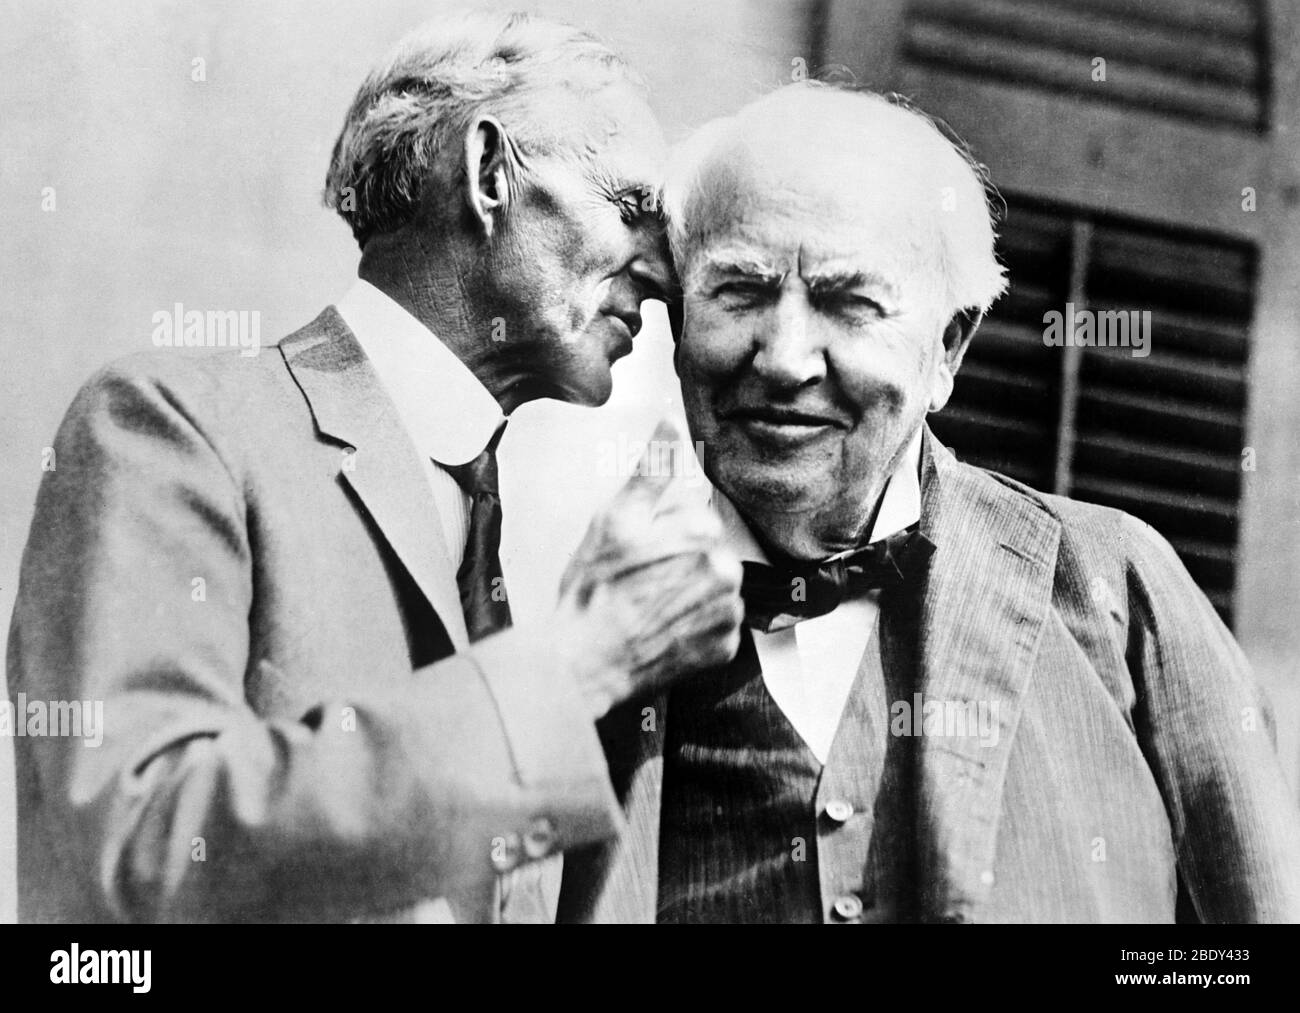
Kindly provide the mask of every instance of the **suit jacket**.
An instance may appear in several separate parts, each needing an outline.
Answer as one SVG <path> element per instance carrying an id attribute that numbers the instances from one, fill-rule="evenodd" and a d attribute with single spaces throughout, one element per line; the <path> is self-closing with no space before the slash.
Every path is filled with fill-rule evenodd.
<path id="1" fill-rule="evenodd" d="M 917 886 L 922 919 L 949 922 L 1237 921 L 1300 920 L 1300 818 L 1275 756 L 1268 713 L 1239 648 L 1164 539 L 1140 521 L 1118 511 L 1037 492 L 1007 478 L 959 463 L 926 429 L 922 463 L 922 529 L 937 547 L 919 596 L 917 689 L 925 700 L 983 703 L 996 717 L 997 736 L 917 737 L 915 797 L 896 801 L 915 807 Z M 564 921 L 654 921 L 666 708 L 663 697 L 654 704 L 653 730 L 643 705 L 616 711 L 601 723 L 611 771 L 630 824 L 620 839 L 566 854 L 558 917 Z M 882 630 L 896 618 L 882 605 Z"/>
<path id="2" fill-rule="evenodd" d="M 614 834 L 622 823 L 594 725 L 575 687 L 531 630 L 516 627 L 454 654 L 450 630 L 463 623 L 457 588 L 420 458 L 350 330 L 331 307 L 310 325 L 253 359 L 220 348 L 197 353 L 151 352 L 114 363 L 87 383 L 70 408 L 55 442 L 55 468 L 44 476 L 25 553 L 8 649 L 10 699 L 103 701 L 103 745 L 52 736 L 15 738 L 18 783 L 20 917 L 24 920 L 308 920 L 392 916 L 437 897 L 459 919 L 492 919 L 498 875 L 518 864 Z"/>

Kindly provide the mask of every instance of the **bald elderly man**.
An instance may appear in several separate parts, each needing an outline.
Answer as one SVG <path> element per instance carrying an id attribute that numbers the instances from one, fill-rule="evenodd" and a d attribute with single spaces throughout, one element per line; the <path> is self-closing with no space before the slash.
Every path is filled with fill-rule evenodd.
<path id="1" fill-rule="evenodd" d="M 606 717 L 601 735 L 629 828 L 617 841 L 566 855 L 560 920 L 670 922 L 1208 922 L 1300 920 L 1300 819 L 1274 756 L 1266 709 L 1240 650 L 1163 538 L 1132 516 L 1038 491 L 958 461 L 930 434 L 925 416 L 944 407 L 979 320 L 1004 287 L 982 169 L 919 112 L 870 94 L 804 83 L 783 89 L 698 132 L 672 164 L 664 201 L 685 298 L 676 361 L 689 421 L 732 544 L 745 561 L 746 636 L 733 663 Z"/>

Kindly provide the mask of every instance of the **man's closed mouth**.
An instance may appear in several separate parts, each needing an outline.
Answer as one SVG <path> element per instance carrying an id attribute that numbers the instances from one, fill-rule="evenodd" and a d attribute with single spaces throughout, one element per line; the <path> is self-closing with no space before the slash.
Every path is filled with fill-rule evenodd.
<path id="1" fill-rule="evenodd" d="M 731 409 L 720 414 L 723 419 L 747 426 L 768 427 L 790 429 L 816 429 L 833 428 L 848 429 L 847 423 L 838 417 L 830 414 L 790 408 L 771 406 L 756 406 Z"/>

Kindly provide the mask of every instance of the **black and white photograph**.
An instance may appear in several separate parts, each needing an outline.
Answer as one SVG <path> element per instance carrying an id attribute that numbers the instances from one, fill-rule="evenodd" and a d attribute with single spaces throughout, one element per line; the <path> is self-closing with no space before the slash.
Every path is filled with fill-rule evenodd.
<path id="1" fill-rule="evenodd" d="M 933 924 L 1202 926 L 1178 936 L 1136 932 L 1090 969 L 1103 983 L 1249 986 L 1249 946 L 1225 926 L 1300 922 L 1300 10 L 1296 0 L 383 0 L 9 1 L 0 46 L 3 389 L 0 412 L 0 612 L 8 628 L 0 719 L 0 922 L 98 930 L 68 935 L 32 977 L 149 991 L 149 950 L 96 950 L 92 940 L 161 924 Z"/>

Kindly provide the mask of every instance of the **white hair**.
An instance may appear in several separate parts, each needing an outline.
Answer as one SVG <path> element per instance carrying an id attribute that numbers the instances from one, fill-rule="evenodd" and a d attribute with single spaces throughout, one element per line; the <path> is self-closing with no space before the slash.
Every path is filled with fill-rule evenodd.
<path id="1" fill-rule="evenodd" d="M 924 206 L 934 208 L 933 223 L 939 234 L 938 266 L 950 312 L 973 309 L 984 312 L 1006 289 L 1005 269 L 995 256 L 996 226 L 1004 206 L 985 169 L 951 129 L 898 96 L 880 94 L 845 85 L 806 81 L 785 86 L 747 105 L 733 115 L 708 122 L 674 149 L 663 181 L 661 199 L 674 259 L 683 278 L 688 276 L 692 252 L 705 240 L 711 227 L 710 212 L 723 197 L 717 171 L 729 152 L 758 134 L 797 145 L 805 142 L 810 123 L 835 122 L 850 131 L 859 129 L 880 142 L 882 154 L 905 167 L 918 192 L 930 195 Z M 823 131 L 815 144 L 834 145 L 834 134 Z M 911 239 L 919 247 L 922 236 Z"/>
<path id="2" fill-rule="evenodd" d="M 523 13 L 464 12 L 428 21 L 403 38 L 385 60 L 370 73 L 356 94 L 334 148 L 322 201 L 345 219 L 362 247 L 371 235 L 396 230 L 412 218 L 443 153 L 454 152 L 476 116 L 489 113 L 499 118 L 523 154 L 548 153 L 562 146 L 582 147 L 585 138 L 561 137 L 546 129 L 545 96 L 563 88 L 583 95 L 622 81 L 641 89 L 642 82 L 619 55 L 588 32 Z"/>

